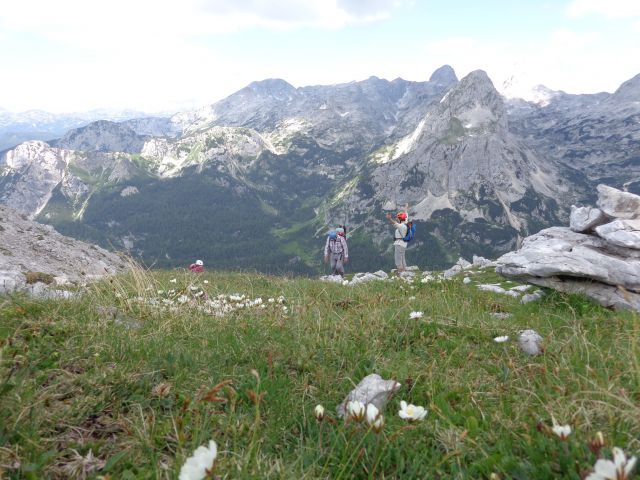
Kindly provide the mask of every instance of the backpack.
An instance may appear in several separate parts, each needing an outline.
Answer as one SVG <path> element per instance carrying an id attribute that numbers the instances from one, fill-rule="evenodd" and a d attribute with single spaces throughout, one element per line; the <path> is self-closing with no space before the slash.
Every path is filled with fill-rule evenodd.
<path id="1" fill-rule="evenodd" d="M 330 238 L 329 243 L 329 251 L 332 253 L 342 253 L 343 251 L 343 247 L 342 243 L 339 238 Z"/>
<path id="2" fill-rule="evenodd" d="M 415 237 L 415 233 L 416 227 L 412 220 L 411 221 L 407 223 L 407 233 L 403 239 L 403 241 L 408 242 L 412 241 Z"/>

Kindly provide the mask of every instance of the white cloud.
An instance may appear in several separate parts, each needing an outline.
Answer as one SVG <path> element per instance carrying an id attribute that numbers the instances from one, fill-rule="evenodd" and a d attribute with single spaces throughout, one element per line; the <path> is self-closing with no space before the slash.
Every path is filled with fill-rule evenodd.
<path id="1" fill-rule="evenodd" d="M 453 38 L 431 43 L 426 46 L 427 58 L 433 68 L 445 63 L 453 65 L 459 78 L 476 69 L 485 69 L 498 90 L 509 96 L 527 96 L 534 86 L 541 84 L 555 90 L 562 90 L 572 93 L 593 93 L 601 91 L 614 91 L 624 81 L 637 74 L 640 69 L 637 60 L 624 62 L 620 59 L 640 59 L 640 43 L 625 37 L 610 39 L 594 33 L 578 33 L 565 28 L 554 32 L 542 41 L 526 43 L 488 41 L 467 37 Z"/>
<path id="2" fill-rule="evenodd" d="M 185 108 L 212 102 L 255 80 L 269 76 L 300 79 L 299 64 L 274 56 L 270 58 L 254 58 L 249 47 L 245 58 L 233 58 L 225 52 L 226 34 L 249 29 L 290 30 L 307 28 L 336 29 L 352 24 L 384 19 L 406 0 L 375 0 L 364 2 L 352 0 L 128 0 L 91 1 L 82 0 L 18 0 L 4 2 L 0 11 L 0 39 L 12 45 L 11 52 L 0 47 L 0 64 L 13 74 L 0 77 L 0 91 L 7 92 L 2 106 L 13 109 L 42 108 L 65 111 L 114 105 L 148 109 Z M 33 45 L 45 41 L 47 54 Z M 348 65 L 346 71 L 353 71 L 353 65 Z"/>
<path id="3" fill-rule="evenodd" d="M 640 1 L 636 0 L 574 0 L 567 6 L 567 14 L 571 17 L 578 17 L 591 14 L 600 15 L 610 18 L 623 18 L 636 17 L 640 16 Z"/>

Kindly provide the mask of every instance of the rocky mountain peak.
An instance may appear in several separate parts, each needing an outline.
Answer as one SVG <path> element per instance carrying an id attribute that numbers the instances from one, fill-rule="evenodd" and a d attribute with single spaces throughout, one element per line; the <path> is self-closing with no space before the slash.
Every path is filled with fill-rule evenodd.
<path id="1" fill-rule="evenodd" d="M 611 97 L 611 101 L 618 103 L 635 102 L 640 102 L 640 73 L 632 78 L 623 83 L 614 93 Z"/>
<path id="2" fill-rule="evenodd" d="M 101 152 L 113 151 L 135 153 L 139 153 L 143 147 L 146 137 L 137 135 L 135 131 L 127 125 L 105 120 L 100 120 L 79 128 L 70 130 L 61 138 L 55 141 L 49 142 L 54 146 L 63 149 L 85 151 L 103 151 Z"/>
<path id="3" fill-rule="evenodd" d="M 246 87 L 248 89 L 259 95 L 277 97 L 287 97 L 295 94 L 297 89 L 283 79 L 265 79 L 265 80 L 253 82 Z"/>
<path id="4" fill-rule="evenodd" d="M 456 118 L 461 121 L 465 129 L 478 129 L 494 131 L 498 127 L 506 129 L 506 118 L 504 101 L 485 72 L 481 70 L 477 70 L 470 73 L 462 79 L 443 97 L 438 114 L 442 118 Z"/>
<path id="5" fill-rule="evenodd" d="M 443 65 L 434 71 L 430 77 L 429 80 L 430 83 L 434 83 L 442 85 L 451 85 L 457 82 L 458 80 L 454 70 L 451 66 L 447 65 Z"/>

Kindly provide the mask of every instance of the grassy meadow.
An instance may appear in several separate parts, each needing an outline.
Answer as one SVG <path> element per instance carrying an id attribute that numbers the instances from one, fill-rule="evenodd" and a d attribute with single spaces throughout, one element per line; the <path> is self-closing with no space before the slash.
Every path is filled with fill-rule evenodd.
<path id="1" fill-rule="evenodd" d="M 309 279 L 209 272 L 198 276 L 185 271 L 134 272 L 91 286 L 86 293 L 71 300 L 34 300 L 21 295 L 0 297 L 0 478 L 175 479 L 187 457 L 199 446 L 215 440 L 219 449 L 210 478 L 265 479 L 583 479 L 591 470 L 598 456 L 610 458 L 613 445 L 635 455 L 640 451 L 640 324 L 638 314 L 605 310 L 580 297 L 548 292 L 542 299 L 522 305 L 517 298 L 477 290 L 476 282 L 505 282 L 490 270 L 473 272 L 471 285 L 462 284 L 463 274 L 447 281 L 379 281 L 351 287 Z M 361 379 L 372 372 L 403 384 L 384 409 L 385 426 L 379 434 L 362 423 L 338 419 L 335 408 Z M 530 327 L 544 336 L 544 354 L 533 357 L 518 350 L 517 332 Z M 397 416 L 401 400 L 428 408 L 426 419 L 411 424 Z M 554 423 L 571 425 L 572 433 L 563 441 L 550 430 Z M 318 403 L 327 409 L 323 422 L 316 421 L 313 410 Z M 603 432 L 605 447 L 592 445 L 598 431 Z M 511 337 L 502 344 L 492 340 L 501 334 Z M 495 313 L 510 313 L 510 318 L 496 318 Z M 410 318 L 411 312 L 423 312 L 421 318 Z"/>

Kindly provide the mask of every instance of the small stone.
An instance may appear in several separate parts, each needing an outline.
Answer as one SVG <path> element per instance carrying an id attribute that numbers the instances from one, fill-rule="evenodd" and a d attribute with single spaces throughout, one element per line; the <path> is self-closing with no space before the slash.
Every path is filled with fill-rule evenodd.
<path id="1" fill-rule="evenodd" d="M 393 394 L 401 387 L 400 383 L 394 380 L 384 380 L 379 374 L 370 374 L 361 380 L 361 382 L 347 395 L 342 403 L 338 405 L 337 412 L 339 417 L 344 417 L 347 403 L 351 401 L 360 401 L 365 405 L 370 403 L 376 406 L 381 412 L 384 407 Z"/>
<path id="2" fill-rule="evenodd" d="M 530 355 L 537 355 L 542 353 L 542 342 L 543 338 L 534 330 L 530 329 L 526 329 L 528 330 L 521 331 L 519 335 L 518 342 L 519 346 L 521 350 Z"/>

